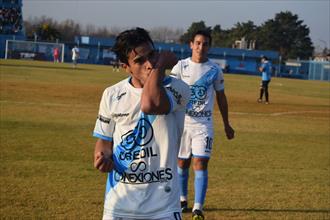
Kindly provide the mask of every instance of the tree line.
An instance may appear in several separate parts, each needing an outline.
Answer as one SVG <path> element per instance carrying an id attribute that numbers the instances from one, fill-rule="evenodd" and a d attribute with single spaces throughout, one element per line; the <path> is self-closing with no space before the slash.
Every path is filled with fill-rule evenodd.
<path id="1" fill-rule="evenodd" d="M 149 30 L 151 35 L 155 41 L 179 43 L 189 43 L 192 33 L 199 29 L 206 29 L 210 31 L 213 39 L 212 46 L 217 47 L 224 47 L 231 48 L 235 41 L 244 37 L 247 42 L 253 42 L 255 49 L 264 50 L 273 50 L 279 52 L 283 60 L 300 58 L 301 59 L 309 59 L 313 54 L 314 48 L 310 36 L 310 30 L 298 16 L 288 11 L 275 14 L 274 18 L 269 19 L 259 26 L 255 25 L 253 21 L 241 22 L 236 23 L 232 28 L 226 29 L 222 29 L 220 24 L 211 27 L 206 25 L 204 21 L 193 22 L 187 30 L 162 27 L 153 28 Z M 106 27 L 96 27 L 93 25 L 82 26 L 72 20 L 66 20 L 62 22 L 58 22 L 48 17 L 42 16 L 43 17 L 31 19 L 24 21 L 24 25 L 28 39 L 37 39 L 43 41 L 49 41 L 72 42 L 75 36 L 85 35 L 99 37 L 114 37 L 124 29 L 118 27 L 114 27 L 110 29 Z"/>

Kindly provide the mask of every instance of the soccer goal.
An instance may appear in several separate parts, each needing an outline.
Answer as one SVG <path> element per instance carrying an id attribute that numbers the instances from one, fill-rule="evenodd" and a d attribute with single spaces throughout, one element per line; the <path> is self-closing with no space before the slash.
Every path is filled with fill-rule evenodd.
<path id="1" fill-rule="evenodd" d="M 53 61 L 54 59 L 53 53 L 55 48 L 58 48 L 59 54 L 58 58 L 59 62 L 64 62 L 64 44 L 60 43 L 37 42 L 33 41 L 10 40 L 6 40 L 5 59 L 21 59 L 38 60 Z"/>

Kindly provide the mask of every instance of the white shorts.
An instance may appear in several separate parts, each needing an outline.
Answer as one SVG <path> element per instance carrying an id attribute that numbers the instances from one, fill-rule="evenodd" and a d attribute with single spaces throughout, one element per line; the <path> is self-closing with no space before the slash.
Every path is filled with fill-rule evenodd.
<path id="1" fill-rule="evenodd" d="M 174 213 L 169 215 L 170 216 L 160 218 L 152 219 L 143 219 L 146 220 L 182 220 L 182 218 L 181 213 L 177 212 Z M 140 220 L 142 219 L 131 218 L 115 217 L 108 216 L 104 215 L 103 218 L 103 220 Z"/>
<path id="2" fill-rule="evenodd" d="M 182 135 L 181 139 L 180 148 L 178 156 L 179 159 L 189 159 L 191 156 L 197 158 L 210 158 L 212 149 L 213 141 L 213 129 L 207 128 L 185 128 Z"/>

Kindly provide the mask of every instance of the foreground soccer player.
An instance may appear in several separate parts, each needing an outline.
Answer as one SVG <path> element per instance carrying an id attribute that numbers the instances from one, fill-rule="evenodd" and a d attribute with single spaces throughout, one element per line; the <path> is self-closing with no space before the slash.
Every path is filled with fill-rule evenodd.
<path id="1" fill-rule="evenodd" d="M 99 112 L 94 131 L 94 136 L 98 138 L 95 146 L 94 165 L 97 169 L 103 172 L 109 172 L 106 187 L 103 220 L 157 219 L 176 220 L 181 219 L 179 183 L 176 167 L 178 148 L 182 132 L 185 107 L 190 97 L 190 90 L 188 85 L 181 81 L 165 75 L 165 69 L 173 67 L 177 61 L 175 55 L 169 52 L 155 53 L 154 45 L 148 33 L 142 27 L 122 32 L 116 39 L 113 49 L 123 66 L 131 77 L 105 89 L 101 100 Z"/>
<path id="2" fill-rule="evenodd" d="M 212 39 L 209 31 L 197 31 L 191 38 L 190 46 L 192 50 L 192 57 L 181 60 L 176 64 L 172 70 L 171 75 L 176 78 L 180 79 L 187 83 L 191 89 L 191 98 L 187 106 L 185 120 L 184 129 L 181 141 L 178 163 L 178 172 L 180 177 L 181 195 L 181 201 L 182 211 L 187 211 L 187 201 L 189 169 L 192 158 L 195 175 L 195 202 L 192 210 L 194 220 L 201 220 L 205 218 L 202 212 L 206 194 L 208 181 L 208 174 L 207 167 L 211 154 L 213 139 L 213 118 L 214 92 L 216 95 L 217 102 L 221 113 L 224 125 L 224 129 L 228 139 L 234 138 L 234 131 L 229 122 L 228 117 L 228 106 L 226 96 L 224 90 L 224 83 L 223 74 L 219 66 L 207 58 L 207 54 L 211 44 Z"/>

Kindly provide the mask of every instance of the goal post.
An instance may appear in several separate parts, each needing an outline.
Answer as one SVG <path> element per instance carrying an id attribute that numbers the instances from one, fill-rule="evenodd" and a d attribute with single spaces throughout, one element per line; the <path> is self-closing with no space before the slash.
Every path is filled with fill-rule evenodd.
<path id="1" fill-rule="evenodd" d="M 65 46 L 63 43 L 59 43 L 37 42 L 33 41 L 11 40 L 6 40 L 5 57 L 5 59 L 22 59 L 37 60 L 50 61 L 54 61 L 53 52 L 54 49 L 57 48 L 59 49 L 59 62 L 64 62 L 64 50 Z"/>

